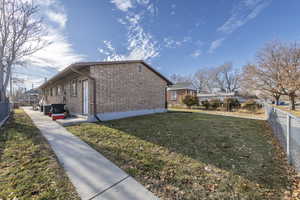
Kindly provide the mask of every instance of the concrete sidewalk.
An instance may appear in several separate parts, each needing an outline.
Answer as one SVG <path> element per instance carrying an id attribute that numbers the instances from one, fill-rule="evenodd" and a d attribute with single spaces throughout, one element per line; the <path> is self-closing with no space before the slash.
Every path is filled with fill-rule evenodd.
<path id="1" fill-rule="evenodd" d="M 59 160 L 82 200 L 88 200 L 148 200 L 153 200 L 158 198 L 127 174 L 103 156 L 80 139 L 69 132 L 63 127 L 38 111 L 34 111 L 28 107 L 23 107 L 24 111 L 30 116 L 34 123 L 48 141 Z"/>

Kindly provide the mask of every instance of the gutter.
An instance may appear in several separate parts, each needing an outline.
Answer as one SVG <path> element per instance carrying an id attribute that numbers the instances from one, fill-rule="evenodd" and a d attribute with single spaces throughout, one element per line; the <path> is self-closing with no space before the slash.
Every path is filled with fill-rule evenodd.
<path id="1" fill-rule="evenodd" d="M 77 70 L 72 67 L 70 67 L 71 70 L 76 73 L 85 77 L 87 77 L 87 78 L 92 80 L 93 82 L 93 103 L 94 117 L 100 122 L 102 122 L 99 118 L 96 113 L 97 113 L 96 95 L 96 82 L 95 78 L 94 78 L 89 75 L 83 73 Z"/>

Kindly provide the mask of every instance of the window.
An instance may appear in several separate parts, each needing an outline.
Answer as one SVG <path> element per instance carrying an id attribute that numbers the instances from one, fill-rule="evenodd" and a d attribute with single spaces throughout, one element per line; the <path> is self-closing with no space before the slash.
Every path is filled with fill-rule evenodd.
<path id="1" fill-rule="evenodd" d="M 142 72 L 142 66 L 140 64 L 138 67 L 138 71 L 141 72 Z"/>
<path id="2" fill-rule="evenodd" d="M 71 92 L 70 90 L 71 96 L 77 96 L 77 80 L 72 80 L 71 83 L 71 88 L 70 86 Z"/>
<path id="3" fill-rule="evenodd" d="M 62 95 L 62 90 L 60 86 L 58 86 L 57 89 L 57 95 L 60 95 L 58 96 Z"/>
<path id="4" fill-rule="evenodd" d="M 50 88 L 50 96 L 53 96 L 53 89 L 55 88 Z"/>
<path id="5" fill-rule="evenodd" d="M 62 85 L 61 88 L 62 91 L 62 95 L 66 95 L 66 89 L 65 91 L 66 86 L 64 85 Z"/>
<path id="6" fill-rule="evenodd" d="M 171 100 L 176 100 L 177 98 L 177 92 L 175 91 L 171 91 Z"/>
<path id="7" fill-rule="evenodd" d="M 58 87 L 55 87 L 54 90 L 54 96 L 57 96 L 58 94 Z"/>

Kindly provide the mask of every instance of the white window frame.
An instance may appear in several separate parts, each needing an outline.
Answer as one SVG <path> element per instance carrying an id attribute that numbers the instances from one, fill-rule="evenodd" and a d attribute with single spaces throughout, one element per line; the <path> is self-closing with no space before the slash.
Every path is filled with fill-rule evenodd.
<path id="1" fill-rule="evenodd" d="M 70 92 L 71 96 L 76 97 L 77 95 L 77 86 L 78 88 L 77 84 L 77 80 L 75 79 L 71 81 L 70 88 Z"/>
<path id="2" fill-rule="evenodd" d="M 61 96 L 62 94 L 62 90 L 61 86 L 57 86 L 57 96 Z"/>
<path id="3" fill-rule="evenodd" d="M 177 100 L 177 91 L 171 91 L 170 99 L 173 100 Z"/>

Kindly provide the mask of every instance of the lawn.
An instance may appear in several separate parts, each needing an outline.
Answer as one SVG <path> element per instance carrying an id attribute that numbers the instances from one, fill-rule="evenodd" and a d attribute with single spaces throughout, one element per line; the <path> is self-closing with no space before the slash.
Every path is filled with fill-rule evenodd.
<path id="1" fill-rule="evenodd" d="M 300 117 L 300 111 L 298 106 L 296 109 L 297 110 L 291 110 L 290 111 L 289 106 L 274 106 L 277 108 L 286 112 L 288 112 L 297 117 Z M 270 105 L 273 106 L 275 105 Z"/>
<path id="2" fill-rule="evenodd" d="M 257 112 L 246 111 L 248 110 L 238 109 L 240 110 L 230 112 L 217 110 L 213 110 L 197 109 L 178 108 L 169 108 L 170 111 L 180 111 L 193 112 L 208 113 L 206 114 L 222 115 L 227 116 L 238 117 L 254 119 L 265 119 L 265 111 L 263 108 L 256 111 Z"/>
<path id="3" fill-rule="evenodd" d="M 289 196 L 292 185 L 292 173 L 284 159 L 284 155 L 271 135 L 270 130 L 265 121 L 229 117 L 199 113 L 187 113 L 171 112 L 169 113 L 151 115 L 112 121 L 103 123 L 89 123 L 68 127 L 68 130 L 78 136 L 134 177 L 150 190 L 162 199 L 273 199 L 281 199 L 285 196 Z"/>
<path id="4" fill-rule="evenodd" d="M 42 200 L 59 199 L 63 200 L 68 199 L 79 199 L 74 187 L 68 179 L 63 170 L 59 165 L 54 154 L 50 148 L 50 147 L 39 131 L 34 125 L 29 117 L 25 114 L 23 110 L 15 110 L 14 114 L 5 126 L 0 131 L 0 199 L 16 199 L 20 200 L 25 199 L 44 199 Z"/>

